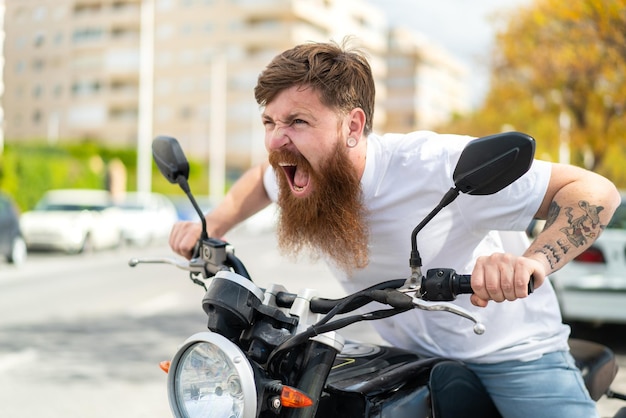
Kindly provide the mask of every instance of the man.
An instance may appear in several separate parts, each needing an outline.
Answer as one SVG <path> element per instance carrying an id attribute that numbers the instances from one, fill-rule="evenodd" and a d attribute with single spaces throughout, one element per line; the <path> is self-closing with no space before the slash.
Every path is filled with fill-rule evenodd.
<path id="1" fill-rule="evenodd" d="M 231 189 L 222 203 L 206 216 L 209 235 L 218 237 L 274 200 L 278 202 L 280 215 L 277 232 L 281 249 L 294 255 L 305 249 L 325 259 L 344 286 L 350 292 L 390 278 L 409 277 L 410 231 L 438 202 L 451 185 L 454 166 L 469 137 L 421 132 L 380 136 L 372 133 L 375 87 L 368 62 L 360 52 L 331 43 L 305 43 L 276 56 L 259 77 L 254 96 L 261 106 L 269 162 L 249 170 Z M 568 351 L 569 328 L 562 324 L 554 292 L 546 277 L 579 254 L 597 238 L 621 200 L 613 184 L 601 176 L 572 166 L 535 161 L 529 172 L 504 190 L 492 196 L 460 196 L 419 233 L 418 242 L 425 269 L 444 266 L 472 276 L 473 296 L 460 296 L 455 303 L 480 314 L 488 333 L 476 337 L 464 320 L 448 314 L 414 310 L 377 323 L 380 334 L 392 344 L 413 350 L 424 356 L 442 356 L 462 360 L 479 376 L 503 417 L 590 417 L 598 414 Z M 494 231 L 523 231 L 533 218 L 547 219 L 546 227 L 522 255 L 506 253 L 506 234 Z M 175 225 L 169 243 L 175 251 L 188 257 L 200 233 L 200 224 L 187 222 Z M 529 276 L 534 275 L 536 291 L 527 298 Z"/>

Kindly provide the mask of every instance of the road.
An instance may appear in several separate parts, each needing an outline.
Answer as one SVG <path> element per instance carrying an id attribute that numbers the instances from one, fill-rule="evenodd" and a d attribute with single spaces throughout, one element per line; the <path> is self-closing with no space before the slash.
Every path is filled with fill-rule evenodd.
<path id="1" fill-rule="evenodd" d="M 85 418 L 134 418 L 171 416 L 167 402 L 166 375 L 157 367 L 160 361 L 170 359 L 179 344 L 195 332 L 205 330 L 205 317 L 200 305 L 204 290 L 188 281 L 186 273 L 170 266 L 148 264 L 130 268 L 127 263 L 128 258 L 170 256 L 165 244 L 142 249 L 128 248 L 75 256 L 47 253 L 32 254 L 27 263 L 18 268 L 0 262 L 0 418 Z M 344 294 L 331 279 L 325 267 L 305 261 L 289 262 L 277 254 L 272 234 L 250 234 L 240 228 L 229 237 L 257 282 L 263 287 L 278 277 L 289 277 L 289 289 L 294 291 L 304 287 L 315 287 L 327 296 Z M 600 329 L 584 329 L 580 333 L 609 344 L 616 349 L 621 367 L 626 368 L 625 327 L 608 327 Z M 611 416 L 624 402 L 602 399 L 598 405 L 602 416 Z M 368 326 L 352 327 L 347 337 L 376 338 Z M 626 392 L 626 370 L 618 375 L 614 389 Z"/>

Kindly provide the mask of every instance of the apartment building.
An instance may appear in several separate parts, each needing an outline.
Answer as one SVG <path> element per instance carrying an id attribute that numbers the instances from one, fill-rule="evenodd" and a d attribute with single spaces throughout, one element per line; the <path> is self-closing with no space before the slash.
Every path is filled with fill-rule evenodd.
<path id="1" fill-rule="evenodd" d="M 176 137 L 187 151 L 201 157 L 209 155 L 212 136 L 224 136 L 229 165 L 244 167 L 264 156 L 263 132 L 253 90 L 258 74 L 273 56 L 300 42 L 337 40 L 351 34 L 358 45 L 368 51 L 377 83 L 377 101 L 375 130 L 410 130 L 428 123 L 419 113 L 428 110 L 419 97 L 427 88 L 402 89 L 397 86 L 401 70 L 414 75 L 424 63 L 421 48 L 430 49 L 428 44 L 413 45 L 405 61 L 399 59 L 408 50 L 398 47 L 399 42 L 389 42 L 389 27 L 383 12 L 362 0 L 9 0 L 6 5 L 5 90 L 2 102 L 5 110 L 5 134 L 8 141 L 43 140 L 49 141 L 93 139 L 121 146 L 135 146 L 141 133 L 153 136 L 164 134 Z M 425 78 L 438 74 L 436 66 L 455 67 L 451 61 L 429 60 L 434 73 L 423 73 Z M 455 68 L 448 79 L 452 84 L 457 73 Z M 470 100 L 455 90 L 459 100 Z M 387 85 L 393 94 L 400 98 L 388 97 Z"/>
<path id="2" fill-rule="evenodd" d="M 388 66 L 387 81 L 387 94 L 384 104 L 387 114 L 387 127 L 397 132 L 403 132 L 422 129 L 429 130 L 434 129 L 448 121 L 452 115 L 466 113 L 470 107 L 466 68 L 448 53 L 418 33 L 401 28 L 391 28 L 389 32 L 389 47 L 386 61 Z"/>

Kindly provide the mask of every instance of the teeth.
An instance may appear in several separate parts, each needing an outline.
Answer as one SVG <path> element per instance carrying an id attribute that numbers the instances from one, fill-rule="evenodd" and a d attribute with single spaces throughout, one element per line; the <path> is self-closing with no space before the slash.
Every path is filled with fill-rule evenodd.
<path id="1" fill-rule="evenodd" d="M 293 189 L 298 192 L 302 191 L 305 189 L 302 187 L 298 187 L 300 186 L 293 185 Z"/>
<path id="2" fill-rule="evenodd" d="M 279 166 L 284 167 L 290 167 L 295 166 L 295 164 L 285 163 L 279 163 Z"/>

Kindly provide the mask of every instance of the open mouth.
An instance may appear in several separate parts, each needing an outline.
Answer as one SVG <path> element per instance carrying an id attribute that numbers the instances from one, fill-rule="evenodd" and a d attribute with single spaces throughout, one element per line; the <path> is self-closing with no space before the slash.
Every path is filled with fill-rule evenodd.
<path id="1" fill-rule="evenodd" d="M 290 163 L 279 163 L 279 166 L 282 168 L 293 194 L 297 196 L 302 196 L 306 195 L 309 188 L 310 182 L 310 177 L 308 171 L 303 169 L 296 164 Z"/>

